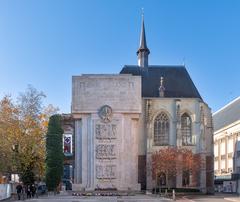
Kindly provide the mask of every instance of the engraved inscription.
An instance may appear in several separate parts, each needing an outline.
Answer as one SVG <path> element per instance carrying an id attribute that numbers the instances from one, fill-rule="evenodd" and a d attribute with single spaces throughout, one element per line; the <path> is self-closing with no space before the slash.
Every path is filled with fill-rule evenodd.
<path id="1" fill-rule="evenodd" d="M 96 124 L 95 129 L 95 134 L 97 139 L 115 139 L 116 137 L 116 132 L 117 128 L 116 124 Z"/>
<path id="2" fill-rule="evenodd" d="M 116 149 L 115 145 L 110 145 L 100 144 L 96 146 L 96 158 L 99 159 L 108 159 L 115 158 L 116 156 L 116 151 L 115 147 Z"/>
<path id="3" fill-rule="evenodd" d="M 116 165 L 97 165 L 96 168 L 96 177 L 99 179 L 115 179 L 116 177 Z"/>

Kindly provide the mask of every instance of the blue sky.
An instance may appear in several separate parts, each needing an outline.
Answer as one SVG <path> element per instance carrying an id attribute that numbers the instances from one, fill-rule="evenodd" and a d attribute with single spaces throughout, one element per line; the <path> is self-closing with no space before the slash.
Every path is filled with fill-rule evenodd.
<path id="1" fill-rule="evenodd" d="M 181 64 L 185 61 L 186 67 L 205 102 L 215 111 L 240 95 L 240 86 L 238 80 L 240 73 L 240 67 L 239 63 L 240 55 L 240 0 L 151 0 L 94 0 L 68 0 L 0 0 L 0 98 L 5 94 L 10 94 L 15 98 L 19 92 L 24 91 L 29 83 L 47 95 L 45 103 L 50 103 L 60 108 L 61 112 L 70 112 L 71 98 L 71 76 L 87 73 L 118 73 L 125 64 L 137 64 L 136 52 L 138 48 L 141 22 L 141 8 L 144 7 L 147 42 L 151 53 L 149 57 L 150 64 L 163 64 L 174 65 Z"/>

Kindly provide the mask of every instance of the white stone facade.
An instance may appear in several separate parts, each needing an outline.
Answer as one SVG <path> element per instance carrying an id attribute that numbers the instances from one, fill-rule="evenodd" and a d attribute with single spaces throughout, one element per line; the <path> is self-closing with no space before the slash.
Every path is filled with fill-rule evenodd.
<path id="1" fill-rule="evenodd" d="M 153 137 L 154 131 L 154 121 L 161 112 L 165 113 L 169 119 L 169 146 L 185 147 L 191 149 L 194 153 L 201 154 L 202 161 L 200 174 L 198 179 L 198 183 L 191 187 L 197 188 L 204 192 L 212 192 L 212 182 L 208 183 L 206 179 L 213 179 L 213 169 L 208 159 L 213 160 L 212 119 L 210 108 L 199 98 L 145 98 L 141 96 L 141 76 L 134 76 L 126 74 L 121 75 L 85 75 L 73 77 L 72 100 L 72 117 L 74 124 L 74 159 L 74 181 L 73 190 L 115 189 L 120 190 L 140 190 L 142 187 L 150 190 L 154 188 L 156 182 L 152 179 L 151 166 L 151 153 L 167 146 L 155 146 Z M 182 144 L 181 129 L 180 118 L 185 112 L 191 117 L 192 139 L 192 144 L 186 146 Z M 176 177 L 176 187 L 183 187 L 182 182 L 182 174 L 180 170 Z"/>
<path id="2" fill-rule="evenodd" d="M 154 146 L 154 120 L 161 112 L 165 113 L 168 117 L 170 122 L 169 131 L 169 146 L 176 146 L 181 149 L 182 147 L 190 149 L 196 154 L 201 154 L 202 158 L 201 171 L 200 176 L 200 180 L 197 187 L 192 185 L 191 181 L 189 186 L 197 188 L 204 192 L 211 192 L 212 187 L 208 187 L 206 183 L 206 170 L 206 156 L 213 157 L 213 151 L 212 146 L 213 142 L 212 137 L 213 130 L 212 129 L 212 119 L 211 112 L 208 106 L 199 99 L 195 98 L 181 98 L 177 99 L 171 98 L 155 98 L 151 99 L 144 99 L 143 101 L 145 104 L 145 114 L 143 115 L 146 119 L 145 125 L 146 129 L 146 139 L 147 165 L 151 165 L 151 155 L 153 152 L 167 147 L 165 146 Z M 191 117 L 192 139 L 192 144 L 186 146 L 182 145 L 181 129 L 180 118 L 185 112 Z M 147 189 L 151 189 L 155 186 L 155 182 L 152 178 L 151 167 L 147 170 Z M 182 182 L 182 175 L 180 171 L 176 178 L 176 187 L 183 187 Z M 211 169 L 209 170 L 211 178 L 213 178 L 213 172 Z"/>
<path id="3" fill-rule="evenodd" d="M 214 167 L 215 179 L 224 183 L 215 188 L 219 191 L 232 192 L 236 192 L 240 193 L 240 189 L 238 184 L 240 184 L 238 180 L 239 177 L 233 177 L 240 175 L 240 96 L 213 114 L 214 128 Z M 228 186 L 231 181 L 232 187 Z"/>
<path id="4" fill-rule="evenodd" d="M 142 111 L 141 106 L 141 78 L 138 76 L 124 75 L 82 75 L 84 76 L 73 77 L 73 91 L 72 114 L 75 124 L 75 163 L 74 188 L 79 190 L 83 188 L 87 190 L 102 189 L 133 190 L 140 190 L 140 185 L 138 182 L 138 148 L 139 118 Z"/>

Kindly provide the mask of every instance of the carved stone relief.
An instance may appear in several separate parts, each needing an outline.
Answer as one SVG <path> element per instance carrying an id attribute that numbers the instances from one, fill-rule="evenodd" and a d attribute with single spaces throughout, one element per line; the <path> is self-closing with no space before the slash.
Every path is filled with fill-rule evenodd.
<path id="1" fill-rule="evenodd" d="M 115 179 L 116 177 L 116 165 L 97 165 L 96 168 L 96 175 L 97 179 Z"/>
<path id="2" fill-rule="evenodd" d="M 116 185 L 114 180 L 111 179 L 117 179 L 117 172 L 116 174 L 117 164 L 117 132 L 118 128 L 117 124 L 117 120 L 112 121 L 112 114 L 108 113 L 108 109 L 104 108 L 101 115 L 100 111 L 98 116 L 102 119 L 96 122 L 95 127 L 95 136 L 96 140 L 95 143 L 95 148 L 96 168 L 95 166 L 96 171 L 97 187 L 100 188 L 110 188 Z M 110 118 L 107 118 L 108 114 Z"/>
<path id="3" fill-rule="evenodd" d="M 116 146 L 114 145 L 102 144 L 100 144 L 96 146 L 96 158 L 99 159 L 107 159 L 116 158 Z"/>
<path id="4" fill-rule="evenodd" d="M 116 134 L 117 128 L 116 124 L 96 124 L 95 127 L 95 135 L 97 139 L 114 139 L 116 138 Z"/>
<path id="5" fill-rule="evenodd" d="M 176 141 L 177 146 L 182 146 L 182 141 L 181 126 L 181 111 L 180 102 L 178 99 L 176 102 L 176 135 L 177 143 Z"/>
<path id="6" fill-rule="evenodd" d="M 105 105 L 101 107 L 99 111 L 99 116 L 104 123 L 106 123 L 111 122 L 112 118 L 112 108 L 110 106 L 106 105 Z"/>

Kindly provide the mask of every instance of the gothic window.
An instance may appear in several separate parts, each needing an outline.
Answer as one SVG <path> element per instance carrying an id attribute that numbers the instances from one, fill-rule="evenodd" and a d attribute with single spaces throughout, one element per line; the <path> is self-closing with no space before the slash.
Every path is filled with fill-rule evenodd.
<path id="1" fill-rule="evenodd" d="M 169 121 L 168 117 L 165 113 L 161 113 L 155 118 L 154 123 L 154 144 L 157 146 L 161 146 L 170 144 L 169 143 Z"/>
<path id="2" fill-rule="evenodd" d="M 186 113 L 184 113 L 181 117 L 181 126 L 182 140 L 182 144 L 185 145 L 191 145 L 193 144 L 192 137 L 191 124 L 192 124 L 190 116 Z"/>

